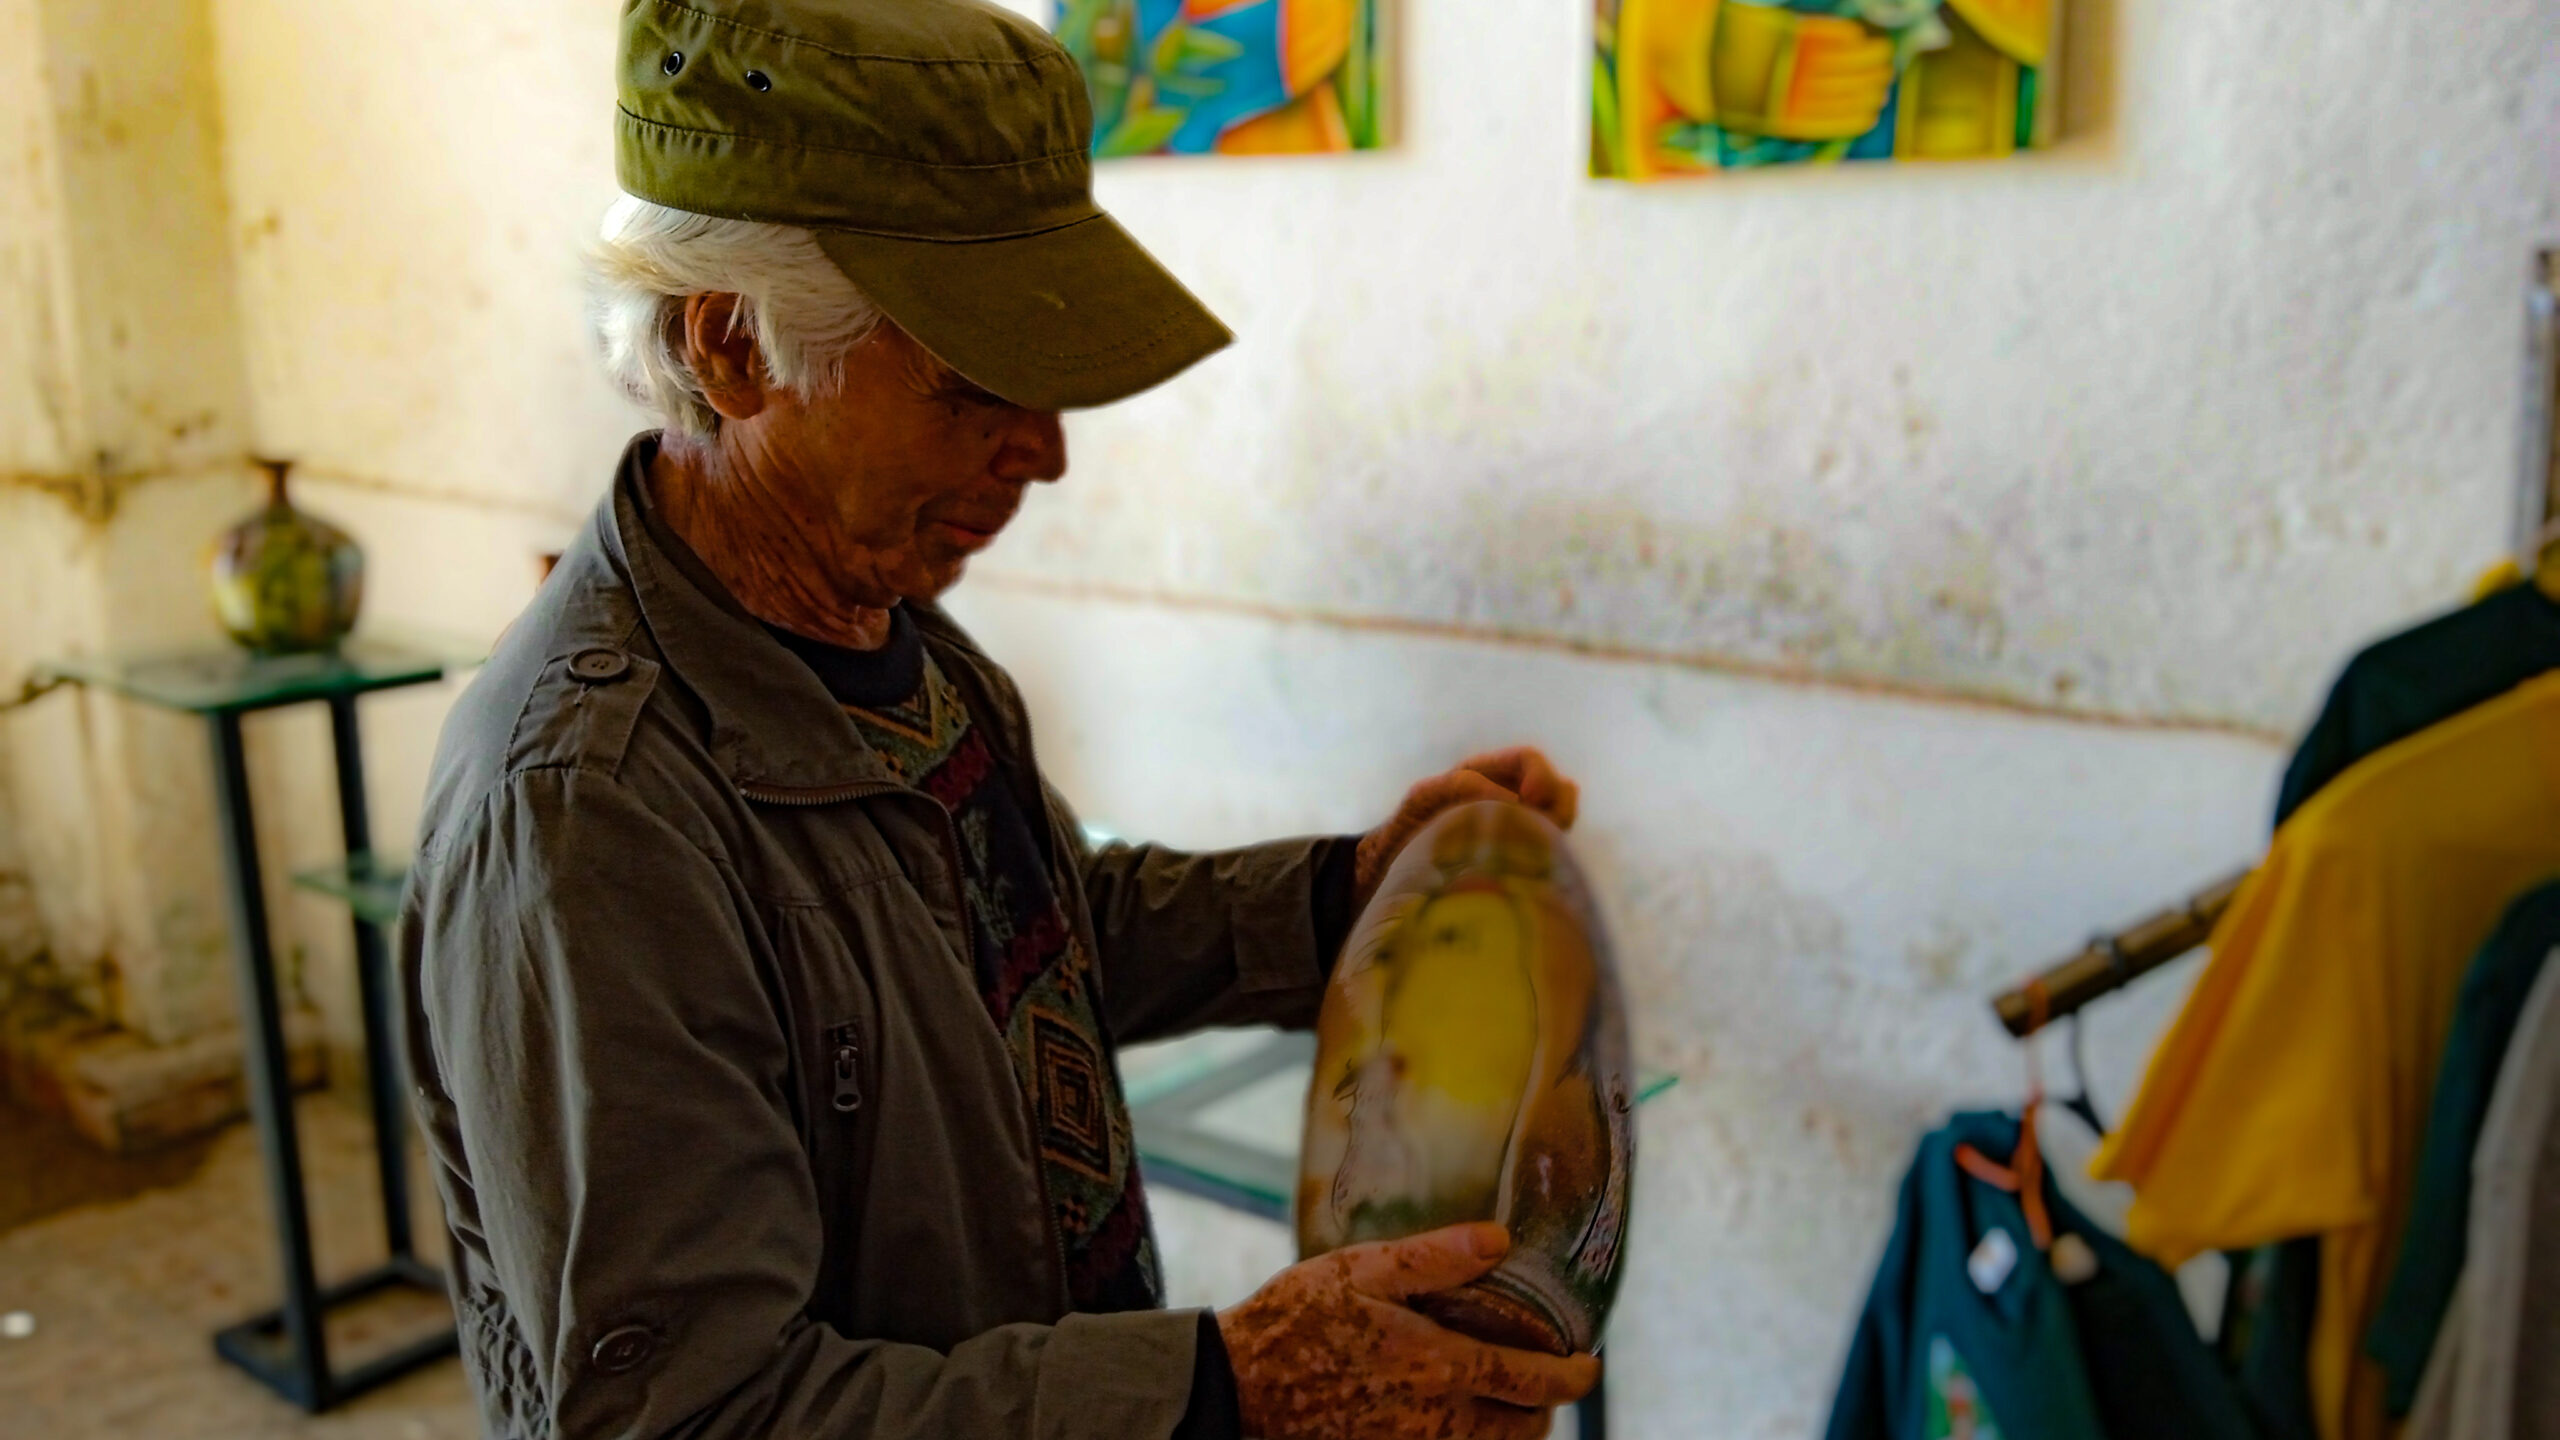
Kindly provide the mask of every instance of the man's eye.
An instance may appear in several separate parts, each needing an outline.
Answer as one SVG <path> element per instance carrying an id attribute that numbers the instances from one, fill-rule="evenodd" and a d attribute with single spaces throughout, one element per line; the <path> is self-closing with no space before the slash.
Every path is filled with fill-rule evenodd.
<path id="1" fill-rule="evenodd" d="M 991 406 L 1004 404 L 1000 398 L 946 368 L 935 382 L 932 392 L 936 398 L 978 406 Z"/>

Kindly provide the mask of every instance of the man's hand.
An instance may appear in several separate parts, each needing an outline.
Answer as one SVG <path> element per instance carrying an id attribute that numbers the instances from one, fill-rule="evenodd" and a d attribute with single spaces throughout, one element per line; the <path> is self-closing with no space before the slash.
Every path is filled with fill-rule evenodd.
<path id="1" fill-rule="evenodd" d="M 1553 1407 L 1581 1398 L 1597 1383 L 1600 1362 L 1591 1355 L 1560 1357 L 1483 1343 L 1446 1329 L 1402 1304 L 1409 1297 L 1450 1289 L 1491 1270 L 1510 1249 L 1506 1230 L 1490 1222 L 1453 1226 L 1400 1240 L 1350 1246 L 1285 1269 L 1243 1303 L 1216 1316 L 1234 1370 L 1245 1433 L 1266 1440 L 1529 1440 L 1546 1434 Z"/>
<path id="2" fill-rule="evenodd" d="M 1543 814 L 1560 829 L 1571 828 L 1578 808 L 1578 786 L 1561 776 L 1541 752 L 1531 747 L 1515 747 L 1470 757 L 1453 770 L 1413 785 L 1392 817 L 1360 840 L 1354 858 L 1354 912 L 1366 906 L 1399 851 L 1412 836 L 1444 811 L 1469 803 L 1487 800 L 1515 801 Z"/>

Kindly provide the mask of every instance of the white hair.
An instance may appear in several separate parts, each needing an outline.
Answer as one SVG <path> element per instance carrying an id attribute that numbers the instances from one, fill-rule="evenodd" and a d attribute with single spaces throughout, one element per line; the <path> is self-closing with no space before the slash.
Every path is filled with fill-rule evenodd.
<path id="1" fill-rule="evenodd" d="M 624 391 L 672 432 L 693 439 L 709 439 L 721 421 L 685 358 L 682 315 L 688 295 L 726 292 L 740 297 L 732 328 L 752 336 L 764 369 L 774 382 L 806 396 L 829 392 L 841 383 L 844 358 L 877 325 L 881 312 L 826 256 L 808 230 L 792 226 L 703 216 L 625 195 L 608 209 L 589 259 L 594 317 L 608 371 Z"/>

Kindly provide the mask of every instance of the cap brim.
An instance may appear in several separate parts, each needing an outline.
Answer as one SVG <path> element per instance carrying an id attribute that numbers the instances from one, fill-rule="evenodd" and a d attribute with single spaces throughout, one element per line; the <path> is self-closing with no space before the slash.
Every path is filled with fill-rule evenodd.
<path id="1" fill-rule="evenodd" d="M 1154 387 L 1233 341 L 1226 327 L 1106 213 L 1091 218 L 1033 235 L 979 241 L 937 241 L 828 230 L 813 231 L 823 251 L 901 328 L 968 380 L 1015 404 L 1045 411 L 1104 405 Z"/>

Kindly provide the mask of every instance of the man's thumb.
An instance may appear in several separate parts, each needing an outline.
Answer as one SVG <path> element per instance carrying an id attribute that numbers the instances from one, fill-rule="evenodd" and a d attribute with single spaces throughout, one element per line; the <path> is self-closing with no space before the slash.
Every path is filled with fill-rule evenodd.
<path id="1" fill-rule="evenodd" d="M 1496 1222 L 1478 1222 L 1447 1227 L 1398 1240 L 1357 1244 L 1339 1252 L 1350 1288 L 1375 1297 L 1396 1300 L 1452 1289 L 1492 1270 L 1509 1251 L 1511 1243 L 1507 1230 Z"/>

